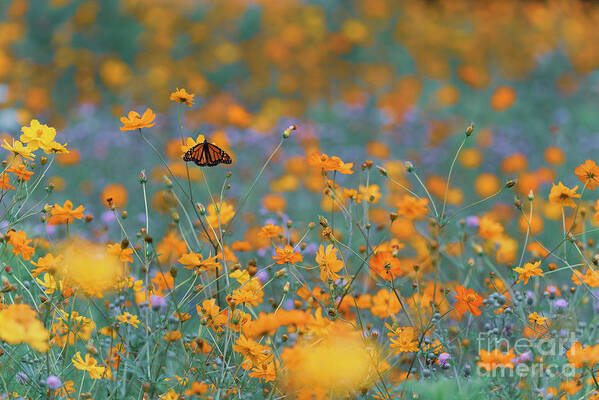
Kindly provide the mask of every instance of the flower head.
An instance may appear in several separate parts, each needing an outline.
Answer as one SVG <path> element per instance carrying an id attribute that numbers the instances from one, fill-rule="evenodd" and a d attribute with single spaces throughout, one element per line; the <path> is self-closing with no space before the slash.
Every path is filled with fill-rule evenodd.
<path id="1" fill-rule="evenodd" d="M 573 199 L 581 197 L 581 194 L 576 193 L 578 185 L 571 189 L 562 184 L 562 182 L 559 182 L 558 185 L 553 184 L 549 196 L 549 201 L 560 205 L 563 207 L 576 207 L 576 204 Z"/>
<path id="2" fill-rule="evenodd" d="M 593 160 L 587 160 L 575 169 L 575 174 L 579 180 L 583 182 L 586 188 L 594 191 L 595 187 L 599 185 L 599 168 Z"/>
<path id="3" fill-rule="evenodd" d="M 275 255 L 271 257 L 275 260 L 277 264 L 281 264 L 290 263 L 292 264 L 304 261 L 303 260 L 303 255 L 300 253 L 295 251 L 294 248 L 288 245 L 283 246 L 285 247 L 279 247 L 275 248 Z"/>
<path id="4" fill-rule="evenodd" d="M 467 311 L 469 311 L 476 316 L 480 316 L 481 312 L 479 308 L 483 303 L 483 298 L 476 292 L 471 288 L 467 289 L 461 285 L 455 288 L 457 294 L 453 296 L 459 301 L 455 304 L 455 308 L 459 313 L 463 314 Z"/>
<path id="5" fill-rule="evenodd" d="M 27 143 L 29 148 L 33 151 L 37 150 L 39 148 L 46 149 L 50 148 L 56 135 L 56 130 L 49 126 L 40 124 L 38 120 L 34 119 L 30 121 L 30 126 L 23 126 L 21 129 L 22 133 L 19 139 L 22 143 Z"/>
<path id="6" fill-rule="evenodd" d="M 189 107 L 192 107 L 194 103 L 194 94 L 188 93 L 187 92 L 184 88 L 181 89 L 177 88 L 176 91 L 171 93 L 170 96 L 170 100 L 178 103 L 185 104 Z"/>
<path id="7" fill-rule="evenodd" d="M 148 128 L 155 125 L 154 119 L 155 121 L 156 116 L 150 108 L 148 108 L 141 117 L 136 111 L 130 111 L 127 117 L 124 116 L 119 119 L 123 125 L 120 129 L 122 131 L 126 131 L 135 130 L 143 128 Z"/>
<path id="8" fill-rule="evenodd" d="M 0 312 L 0 339 L 12 344 L 26 343 L 39 352 L 46 352 L 49 348 L 49 333 L 37 316 L 36 312 L 27 304 L 12 304 Z"/>
<path id="9" fill-rule="evenodd" d="M 85 216 L 83 214 L 84 208 L 81 204 L 73 210 L 73 205 L 70 200 L 66 200 L 63 206 L 58 205 L 60 204 L 55 204 L 52 208 L 48 222 L 49 225 L 69 224 L 73 223 L 75 219 L 81 219 Z"/>
<path id="10" fill-rule="evenodd" d="M 10 151 L 16 155 L 18 155 L 26 159 L 31 160 L 35 159 L 35 154 L 33 154 L 33 150 L 30 146 L 26 146 L 20 141 L 13 139 L 13 142 L 11 146 L 5 139 L 2 147 Z"/>
<path id="11" fill-rule="evenodd" d="M 320 245 L 318 253 L 316 255 L 316 262 L 321 270 L 320 278 L 323 282 L 327 282 L 327 280 L 335 281 L 341 277 L 337 274 L 344 266 L 343 261 L 337 258 L 337 254 L 338 250 L 331 244 L 328 244 L 325 250 L 324 245 Z"/>
<path id="12" fill-rule="evenodd" d="M 522 267 L 517 267 L 512 269 L 520 275 L 516 283 L 523 281 L 524 285 L 526 285 L 531 277 L 538 276 L 544 276 L 544 275 L 540 267 L 541 261 L 538 261 L 534 263 L 527 263 Z"/>

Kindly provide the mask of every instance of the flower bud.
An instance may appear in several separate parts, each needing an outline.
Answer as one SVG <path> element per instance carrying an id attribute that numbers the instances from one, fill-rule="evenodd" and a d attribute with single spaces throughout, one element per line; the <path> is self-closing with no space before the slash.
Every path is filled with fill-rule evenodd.
<path id="1" fill-rule="evenodd" d="M 282 135 L 283 138 L 286 139 L 290 137 L 291 132 L 297 129 L 296 125 L 291 125 L 286 129 L 285 129 Z"/>
<path id="2" fill-rule="evenodd" d="M 467 137 L 471 136 L 474 131 L 474 123 L 471 122 L 467 127 L 465 131 L 465 134 Z"/>

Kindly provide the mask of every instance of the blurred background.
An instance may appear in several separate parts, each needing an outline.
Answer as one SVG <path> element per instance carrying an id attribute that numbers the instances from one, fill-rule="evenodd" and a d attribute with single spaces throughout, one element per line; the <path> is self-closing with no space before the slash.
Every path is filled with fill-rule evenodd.
<path id="1" fill-rule="evenodd" d="M 74 200 L 109 225 L 112 216 L 102 203 L 108 194 L 134 214 L 144 212 L 137 177 L 143 168 L 153 177 L 152 208 L 167 213 L 172 204 L 162 184 L 164 169 L 136 132 L 121 133 L 119 118 L 130 110 L 142 112 L 149 106 L 158 114 L 157 126 L 146 130 L 149 139 L 163 150 L 176 174 L 186 173 L 179 155 L 179 117 L 187 137 L 201 133 L 233 154 L 235 180 L 229 196 L 239 198 L 244 191 L 243 182 L 253 177 L 285 128 L 292 122 L 299 127 L 259 184 L 253 205 L 268 209 L 263 196 L 275 195 L 297 208 L 313 209 L 313 205 L 302 203 L 306 190 L 319 193 L 324 186 L 318 171 L 307 171 L 303 158 L 315 151 L 336 155 L 357 167 L 368 158 L 401 177 L 401 161 L 412 160 L 435 196 L 442 196 L 448 167 L 469 121 L 475 122 L 476 132 L 459 158 L 448 201 L 456 207 L 492 194 L 508 179 L 518 178 L 518 191 L 525 196 L 531 188 L 545 197 L 552 181 L 557 178 L 574 186 L 573 168 L 599 149 L 598 130 L 599 4 L 587 1 L 347 0 L 210 0 L 3 0 L 0 5 L 0 132 L 4 138 L 18 136 L 20 128 L 34 118 L 57 128 L 59 141 L 76 150 L 59 158 L 51 179 L 57 189 L 52 201 Z M 192 109 L 169 101 L 169 94 L 180 87 L 196 95 Z M 220 167 L 205 170 L 217 192 L 226 170 Z M 562 216 L 547 208 L 544 215 L 551 219 Z M 192 179 L 199 181 L 202 174 L 192 168 Z M 395 205 L 392 192 L 386 204 Z"/>

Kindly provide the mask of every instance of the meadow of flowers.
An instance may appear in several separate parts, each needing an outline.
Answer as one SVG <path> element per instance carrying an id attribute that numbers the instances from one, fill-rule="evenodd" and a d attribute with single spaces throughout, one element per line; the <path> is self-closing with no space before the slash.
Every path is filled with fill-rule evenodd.
<path id="1" fill-rule="evenodd" d="M 589 1 L 354 0 L 350 1 L 248 0 L 191 1 L 181 0 L 8 0 L 0 3 L 0 397 L 6 399 L 402 399 L 599 399 L 599 211 L 597 159 L 599 115 L 599 6 Z M 205 142 L 220 147 L 209 163 L 206 154 L 185 162 Z"/>

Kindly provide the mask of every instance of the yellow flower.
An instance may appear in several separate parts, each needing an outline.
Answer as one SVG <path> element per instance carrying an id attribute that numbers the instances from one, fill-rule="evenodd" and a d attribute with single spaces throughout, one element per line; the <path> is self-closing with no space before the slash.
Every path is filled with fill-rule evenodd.
<path id="1" fill-rule="evenodd" d="M 219 226 L 219 222 L 221 227 L 226 224 L 232 219 L 235 214 L 234 207 L 226 202 L 224 202 L 220 205 L 220 209 L 217 213 L 217 209 L 214 204 L 210 204 L 207 208 L 207 212 L 206 219 L 208 223 L 213 229 L 217 229 Z"/>
<path id="2" fill-rule="evenodd" d="M 13 143 L 11 146 L 5 139 L 2 147 L 26 159 L 33 160 L 35 156 L 32 151 L 32 150 L 29 146 L 25 146 L 22 142 L 13 139 Z"/>
<path id="3" fill-rule="evenodd" d="M 73 366 L 77 369 L 87 371 L 92 379 L 96 379 L 109 378 L 112 376 L 110 369 L 98 365 L 96 359 L 92 357 L 88 354 L 85 355 L 85 359 L 82 358 L 80 352 L 77 352 L 72 359 Z"/>
<path id="4" fill-rule="evenodd" d="M 531 313 L 528 316 L 530 322 L 539 325 L 545 325 L 548 319 L 549 318 L 545 317 L 539 315 L 535 312 Z"/>
<path id="5" fill-rule="evenodd" d="M 27 143 L 29 148 L 33 151 L 37 150 L 39 148 L 46 149 L 50 148 L 56 135 L 56 130 L 49 126 L 40 124 L 38 120 L 34 119 L 30 121 L 30 126 L 23 126 L 21 129 L 22 133 L 19 139 L 23 143 Z"/>
<path id="6" fill-rule="evenodd" d="M 320 278 L 323 282 L 327 282 L 327 280 L 335 281 L 341 277 L 337 274 L 344 266 L 343 261 L 337 258 L 337 253 L 338 251 L 333 245 L 329 244 L 325 249 L 323 245 L 320 245 L 318 253 L 316 255 L 316 262 L 321 270 Z"/>
<path id="7" fill-rule="evenodd" d="M 120 129 L 122 131 L 126 131 L 135 130 L 143 128 L 148 128 L 155 125 L 154 119 L 155 121 L 156 116 L 150 108 L 148 108 L 141 117 L 136 111 L 130 111 L 127 117 L 124 116 L 119 119 L 123 125 Z"/>
<path id="8" fill-rule="evenodd" d="M 390 348 L 394 349 L 397 354 L 404 352 L 414 352 L 418 351 L 418 338 L 416 333 L 413 327 L 398 327 L 394 329 L 388 324 L 384 325 L 391 331 L 387 334 L 390 338 Z"/>
<path id="9" fill-rule="evenodd" d="M 181 157 L 189 150 L 198 144 L 203 143 L 205 140 L 205 136 L 201 134 L 199 134 L 195 140 L 190 137 L 186 138 L 184 143 L 181 147 Z"/>
<path id="10" fill-rule="evenodd" d="M 121 262 L 117 256 L 111 255 L 103 244 L 95 243 L 82 239 L 77 238 L 66 242 L 62 246 L 61 254 L 64 261 L 56 267 L 56 275 L 69 287 L 76 289 L 89 296 L 103 297 L 105 293 L 113 291 L 122 286 L 127 276 L 127 271 L 125 265 Z"/>
<path id="11" fill-rule="evenodd" d="M 36 312 L 27 304 L 12 304 L 0 312 L 0 338 L 6 342 L 13 344 L 26 343 L 39 352 L 46 352 L 49 348 L 49 333 L 37 316 Z"/>
<path id="12" fill-rule="evenodd" d="M 36 269 L 32 271 L 32 275 L 35 277 L 40 275 L 43 272 L 53 272 L 58 264 L 62 262 L 62 256 L 55 257 L 51 254 L 47 254 L 47 255 L 43 257 L 39 257 L 37 261 L 31 261 L 31 264 L 37 267 Z"/>
<path id="13" fill-rule="evenodd" d="M 181 89 L 177 88 L 176 91 L 170 94 L 170 100 L 173 101 L 183 104 L 185 104 L 189 107 L 192 107 L 194 103 L 194 97 L 195 95 L 191 93 L 187 93 L 187 91 L 183 88 Z"/>
<path id="14" fill-rule="evenodd" d="M 45 290 L 44 290 L 46 294 L 52 294 L 58 289 L 58 285 L 56 281 L 52 275 L 47 273 L 43 275 L 43 281 L 36 277 L 36 280 L 39 284 L 45 288 Z"/>
<path id="15" fill-rule="evenodd" d="M 537 261 L 536 263 L 527 263 L 522 267 L 517 267 L 512 270 L 520 274 L 519 279 L 515 282 L 518 283 L 524 280 L 524 285 L 526 285 L 531 277 L 538 276 L 544 276 L 544 275 L 540 267 L 541 261 Z"/>
<path id="16" fill-rule="evenodd" d="M 576 198 L 580 198 L 581 194 L 576 193 L 578 185 L 571 189 L 563 185 L 561 181 L 557 185 L 553 184 L 549 196 L 549 201 L 560 205 L 563 207 L 576 207 L 576 204 L 573 199 Z"/>
<path id="17" fill-rule="evenodd" d="M 140 321 L 136 315 L 131 314 L 128 312 L 124 312 L 123 314 L 119 315 L 116 317 L 119 322 L 131 325 L 137 328 Z"/>

